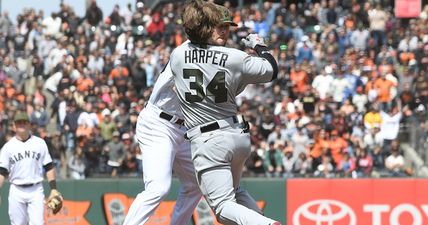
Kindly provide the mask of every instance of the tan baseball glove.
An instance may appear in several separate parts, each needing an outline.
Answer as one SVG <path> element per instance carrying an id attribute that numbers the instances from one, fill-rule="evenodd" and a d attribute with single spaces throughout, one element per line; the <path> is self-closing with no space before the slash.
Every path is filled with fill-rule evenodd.
<path id="1" fill-rule="evenodd" d="M 51 209 L 54 215 L 58 213 L 61 209 L 63 205 L 63 198 L 60 192 L 59 193 L 56 189 L 52 189 L 54 190 L 51 190 L 50 195 L 48 199 L 47 204 L 48 208 Z"/>

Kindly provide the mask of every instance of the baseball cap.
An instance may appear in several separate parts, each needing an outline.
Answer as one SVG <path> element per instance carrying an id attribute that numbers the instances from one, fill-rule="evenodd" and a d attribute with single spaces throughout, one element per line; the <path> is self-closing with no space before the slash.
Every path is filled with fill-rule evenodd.
<path id="1" fill-rule="evenodd" d="M 120 135 L 119 131 L 114 131 L 112 134 L 113 137 L 119 137 Z"/>
<path id="2" fill-rule="evenodd" d="M 221 11 L 223 16 L 222 21 L 224 23 L 228 23 L 232 26 L 238 26 L 237 24 L 233 22 L 232 17 L 228 8 L 225 7 L 220 5 L 216 5 L 219 10 Z"/>
<path id="3" fill-rule="evenodd" d="M 24 112 L 17 112 L 14 117 L 14 122 L 21 121 L 28 121 L 28 122 L 30 121 L 29 118 L 28 114 Z"/>
<path id="4" fill-rule="evenodd" d="M 130 134 L 128 133 L 123 133 L 122 135 L 122 139 L 125 140 L 126 139 L 130 139 Z"/>

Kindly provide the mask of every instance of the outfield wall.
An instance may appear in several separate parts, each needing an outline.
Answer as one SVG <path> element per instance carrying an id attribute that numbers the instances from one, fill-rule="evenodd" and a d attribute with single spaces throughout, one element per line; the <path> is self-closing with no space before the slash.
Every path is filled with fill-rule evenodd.
<path id="1" fill-rule="evenodd" d="M 340 225 L 419 225 L 428 224 L 428 179 L 293 179 L 287 180 L 281 179 L 247 178 L 241 183 L 256 199 L 260 207 L 264 208 L 265 215 L 279 220 L 288 225 L 315 225 L 319 224 Z M 135 179 L 90 179 L 82 181 L 58 181 L 58 187 L 65 197 L 65 204 L 60 213 L 54 216 L 46 213 L 47 225 L 71 224 L 82 225 L 101 225 L 105 224 L 120 225 L 133 199 L 142 188 L 143 184 L 141 180 Z M 169 224 L 179 183 L 174 179 L 172 190 L 166 200 L 147 224 L 150 225 Z M 210 224 L 217 225 L 214 216 L 203 199 L 195 211 L 193 219 L 197 224 L 206 225 Z M 9 187 L 7 183 L 0 192 L 3 201 L 0 207 L 0 225 L 10 224 L 7 214 L 7 194 Z"/>

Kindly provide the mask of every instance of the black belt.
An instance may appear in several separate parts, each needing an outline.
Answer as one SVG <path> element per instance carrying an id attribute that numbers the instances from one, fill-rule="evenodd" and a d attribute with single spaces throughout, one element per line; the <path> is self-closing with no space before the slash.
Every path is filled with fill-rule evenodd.
<path id="1" fill-rule="evenodd" d="M 161 118 L 167 120 L 171 122 L 172 122 L 174 121 L 170 121 L 174 118 L 173 116 L 166 113 L 165 112 L 161 112 L 159 116 Z M 178 119 L 173 123 L 179 124 L 177 125 L 182 125 L 184 124 L 184 120 L 182 119 Z"/>
<path id="2" fill-rule="evenodd" d="M 219 129 L 220 127 L 217 121 L 214 122 L 204 126 L 201 126 L 200 129 L 201 133 L 203 133 L 213 131 Z M 234 123 L 237 123 L 238 121 L 237 117 L 235 116 L 233 116 L 232 119 Z"/>
<path id="3" fill-rule="evenodd" d="M 219 129 L 220 129 L 220 126 L 217 121 L 215 121 L 213 122 L 208 124 L 204 126 L 200 126 L 199 129 L 202 132 L 200 133 L 204 133 L 212 131 Z M 249 127 L 248 122 L 244 121 L 240 124 L 240 126 L 243 130 L 241 131 L 244 133 L 248 133 L 249 129 L 248 129 Z M 237 123 L 239 121 L 237 116 L 232 116 L 232 119 L 233 123 Z M 184 134 L 184 138 L 188 139 L 190 138 L 186 135 L 188 134 L 186 133 Z"/>
<path id="4" fill-rule="evenodd" d="M 36 183 L 24 184 L 14 184 L 19 187 L 26 188 L 38 185 L 39 184 L 41 183 L 40 182 Z"/>

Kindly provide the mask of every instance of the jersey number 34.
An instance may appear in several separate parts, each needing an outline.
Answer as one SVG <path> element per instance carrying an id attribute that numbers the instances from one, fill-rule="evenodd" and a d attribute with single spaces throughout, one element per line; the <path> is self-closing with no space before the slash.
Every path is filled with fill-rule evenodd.
<path id="1" fill-rule="evenodd" d="M 189 102 L 201 102 L 207 96 L 214 96 L 215 103 L 221 103 L 227 101 L 227 95 L 228 91 L 225 85 L 225 71 L 218 71 L 213 78 L 209 83 L 204 92 L 203 81 L 203 72 L 198 69 L 183 69 L 183 77 L 186 79 L 193 77 L 195 78 L 195 81 L 190 82 L 190 89 L 195 90 L 196 94 L 192 94 L 191 92 L 185 92 L 185 100 Z"/>

